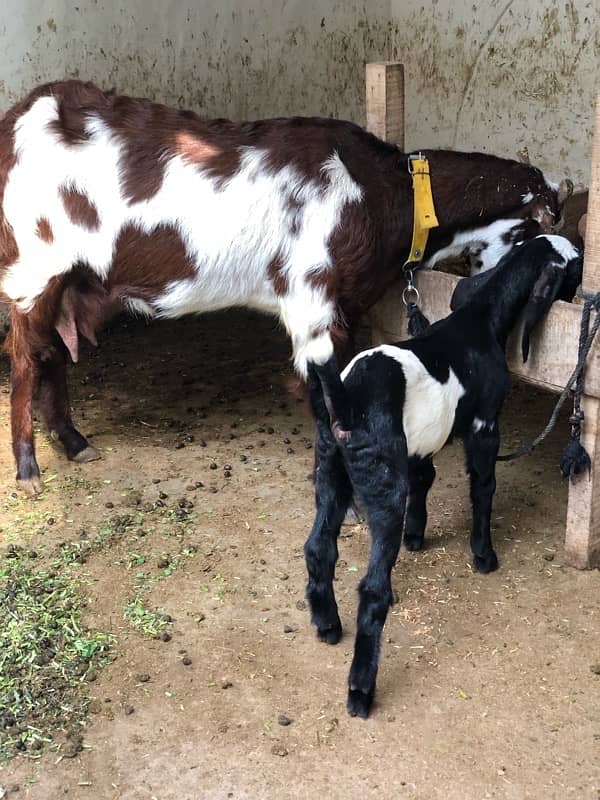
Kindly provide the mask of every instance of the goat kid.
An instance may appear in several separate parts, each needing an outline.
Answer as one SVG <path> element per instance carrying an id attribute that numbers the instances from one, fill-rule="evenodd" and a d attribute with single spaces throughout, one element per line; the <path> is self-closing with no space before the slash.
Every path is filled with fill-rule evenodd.
<path id="1" fill-rule="evenodd" d="M 308 361 L 323 365 L 345 346 L 353 324 L 394 281 L 410 247 L 413 214 L 411 182 L 406 155 L 351 123 L 329 119 L 277 119 L 238 124 L 223 120 L 206 121 L 189 112 L 115 94 L 76 80 L 39 86 L 0 120 L 0 293 L 12 303 L 11 330 L 5 346 L 11 359 L 11 428 L 18 483 L 31 496 L 42 490 L 33 441 L 32 404 L 36 392 L 46 426 L 73 461 L 90 461 L 100 456 L 73 424 L 67 395 L 66 356 L 78 360 L 80 335 L 95 344 L 98 329 L 111 310 L 122 308 L 151 317 L 172 317 L 242 305 L 278 315 L 291 337 L 295 367 L 305 377 Z M 559 194 L 537 168 L 483 154 L 428 150 L 439 228 L 430 235 L 427 258 L 455 231 L 488 225 L 500 216 L 516 213 L 543 229 L 554 224 L 559 216 Z M 498 252 L 511 246 L 501 239 Z"/>
<path id="2" fill-rule="evenodd" d="M 469 263 L 471 276 L 493 269 L 499 261 L 514 245 L 540 234 L 540 230 L 558 232 L 562 227 L 564 220 L 560 220 L 553 226 L 548 219 L 544 220 L 538 210 L 533 216 L 524 215 L 520 209 L 509 217 L 495 220 L 491 223 L 478 227 L 460 230 L 452 234 L 448 234 L 444 240 L 438 241 L 438 249 L 422 263 L 425 268 L 432 269 L 440 262 L 449 258 L 463 258 Z M 565 178 L 556 188 L 559 208 L 561 208 L 573 192 L 573 182 Z M 525 208 L 532 198 L 524 195 L 523 200 Z"/>
<path id="3" fill-rule="evenodd" d="M 366 513 L 373 543 L 367 572 L 360 583 L 356 641 L 349 678 L 348 707 L 350 714 L 367 717 L 374 698 L 381 634 L 392 599 L 391 572 L 398 554 L 404 529 L 404 543 L 408 550 L 422 549 L 427 518 L 426 499 L 436 474 L 431 457 L 455 436 L 463 439 L 473 515 L 470 541 L 475 570 L 488 574 L 499 565 L 491 540 L 490 520 L 495 487 L 495 463 L 500 441 L 498 418 L 510 384 L 504 349 L 510 331 L 524 308 L 523 357 L 527 359 L 530 333 L 557 296 L 568 273 L 582 270 L 582 258 L 570 242 L 560 236 L 540 236 L 518 246 L 491 271 L 459 282 L 453 297 L 453 312 L 416 339 L 363 351 L 353 359 L 340 376 L 333 358 L 325 364 L 309 364 L 310 399 L 317 422 L 316 518 L 305 548 L 308 575 L 307 596 L 319 639 L 332 645 L 339 641 L 342 631 L 332 583 L 338 554 L 337 539 L 344 516 L 354 493 Z"/>

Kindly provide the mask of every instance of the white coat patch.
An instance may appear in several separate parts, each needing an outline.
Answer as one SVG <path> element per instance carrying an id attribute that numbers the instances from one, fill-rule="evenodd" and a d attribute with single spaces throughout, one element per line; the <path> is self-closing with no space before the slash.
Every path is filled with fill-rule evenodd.
<path id="1" fill-rule="evenodd" d="M 389 345 L 383 345 L 359 353 L 344 370 L 341 377 L 344 381 L 358 360 L 379 353 L 391 358 L 401 364 L 406 382 L 406 393 L 403 411 L 403 426 L 407 441 L 408 456 L 426 457 L 439 451 L 447 441 L 454 424 L 457 404 L 466 391 L 451 368 L 446 383 L 441 383 L 432 376 L 418 357 L 411 351 Z"/>
<path id="2" fill-rule="evenodd" d="M 519 218 L 512 219 L 501 219 L 482 227 L 462 231 L 455 234 L 450 244 L 436 252 L 424 263 L 427 268 L 432 268 L 440 261 L 446 258 L 459 256 L 466 254 L 471 261 L 471 274 L 473 275 L 493 268 L 505 254 L 511 250 L 513 243 L 503 241 L 503 236 L 516 227 L 522 225 L 523 220 Z M 476 268 L 473 264 L 474 259 L 481 261 L 481 268 Z"/>
<path id="3" fill-rule="evenodd" d="M 556 252 L 565 262 L 565 264 L 581 255 L 578 249 L 567 239 L 564 236 L 544 234 L 534 238 L 542 238 L 548 241 Z"/>

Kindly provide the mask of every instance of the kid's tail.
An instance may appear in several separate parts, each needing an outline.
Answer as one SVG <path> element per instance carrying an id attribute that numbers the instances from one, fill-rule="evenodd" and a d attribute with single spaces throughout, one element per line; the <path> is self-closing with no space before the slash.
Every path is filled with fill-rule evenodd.
<path id="1" fill-rule="evenodd" d="M 335 358 L 330 358 L 325 364 L 321 365 L 308 361 L 308 378 L 310 402 L 312 409 L 317 421 L 330 428 L 333 434 L 337 440 L 347 440 L 350 436 L 352 425 L 352 408 L 348 394 L 340 376 Z"/>

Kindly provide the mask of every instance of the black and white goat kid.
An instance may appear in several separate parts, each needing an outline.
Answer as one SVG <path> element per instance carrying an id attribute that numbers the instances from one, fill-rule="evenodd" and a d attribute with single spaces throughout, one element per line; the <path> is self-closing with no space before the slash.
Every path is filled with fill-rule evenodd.
<path id="1" fill-rule="evenodd" d="M 487 574 L 499 566 L 489 533 L 492 501 L 496 486 L 495 465 L 500 439 L 498 418 L 510 385 L 505 353 L 507 337 L 524 309 L 523 357 L 527 359 L 530 332 L 562 291 L 565 281 L 581 270 L 581 256 L 568 240 L 558 236 L 539 236 L 514 248 L 494 269 L 459 282 L 453 297 L 453 312 L 413 340 L 363 351 L 351 361 L 340 377 L 333 358 L 325 365 L 309 364 L 310 399 L 317 422 L 318 469 L 316 475 L 316 518 L 305 548 L 308 573 L 307 596 L 320 640 L 335 645 L 343 634 L 332 583 L 338 554 L 336 538 L 354 492 L 365 510 L 373 541 L 368 569 L 359 586 L 359 604 L 354 655 L 349 677 L 348 712 L 366 718 L 374 698 L 381 634 L 392 599 L 391 574 L 403 537 L 408 550 L 422 549 L 427 516 L 426 497 L 436 475 L 431 457 L 456 435 L 464 440 L 473 516 L 470 542 L 476 570 Z"/>

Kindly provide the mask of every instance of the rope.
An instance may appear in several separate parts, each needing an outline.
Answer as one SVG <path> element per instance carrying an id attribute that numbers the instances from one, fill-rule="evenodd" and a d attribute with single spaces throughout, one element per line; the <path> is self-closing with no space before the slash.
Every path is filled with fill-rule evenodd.
<path id="1" fill-rule="evenodd" d="M 574 393 L 574 411 L 570 421 L 572 428 L 572 438 L 578 442 L 581 434 L 581 423 L 583 419 L 583 413 L 580 406 L 583 393 L 583 373 L 585 368 L 586 360 L 600 325 L 600 292 L 592 295 L 583 294 L 584 304 L 581 321 L 577 364 L 566 385 L 559 397 L 547 425 L 529 444 L 523 445 L 511 453 L 497 456 L 496 461 L 511 461 L 530 453 L 542 442 L 555 426 L 559 412 L 568 396 L 574 384 L 576 385 Z M 592 309 L 596 311 L 596 316 L 591 331 L 589 331 L 590 316 Z"/>

